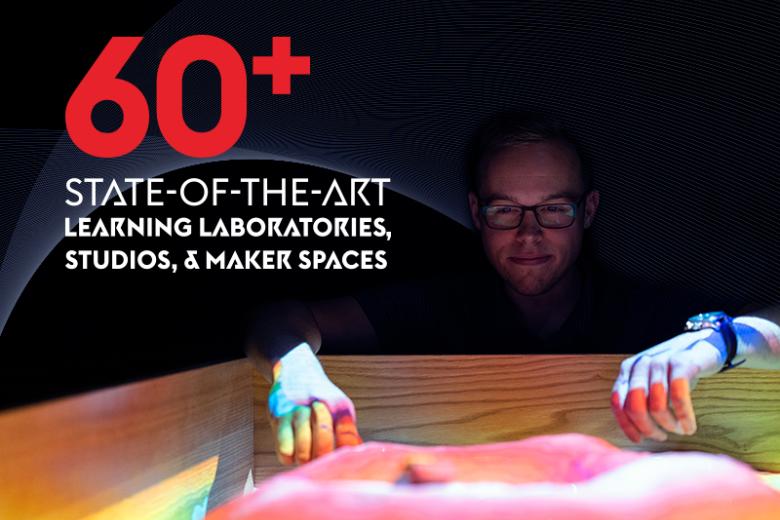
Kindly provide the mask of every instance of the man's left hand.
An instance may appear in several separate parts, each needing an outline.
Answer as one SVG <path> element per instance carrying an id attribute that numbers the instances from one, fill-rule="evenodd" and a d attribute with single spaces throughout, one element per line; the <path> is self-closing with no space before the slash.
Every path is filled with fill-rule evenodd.
<path id="1" fill-rule="evenodd" d="M 691 396 L 691 392 L 699 378 L 717 373 L 723 365 L 725 348 L 720 333 L 710 329 L 683 333 L 623 361 L 618 377 L 613 387 L 611 403 L 613 412 L 621 428 L 629 439 L 637 443 L 646 438 L 662 441 L 667 440 L 667 432 L 688 435 L 695 433 L 697 427 Z"/>

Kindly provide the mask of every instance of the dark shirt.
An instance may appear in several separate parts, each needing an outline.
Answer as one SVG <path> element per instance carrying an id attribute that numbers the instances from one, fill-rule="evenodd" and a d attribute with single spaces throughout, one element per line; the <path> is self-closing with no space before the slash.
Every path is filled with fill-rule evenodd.
<path id="1" fill-rule="evenodd" d="M 636 353 L 681 333 L 686 319 L 696 313 L 719 309 L 710 299 L 683 291 L 664 289 L 640 284 L 599 267 L 591 266 L 582 270 L 582 289 L 576 305 L 557 333 L 544 339 L 535 336 L 523 324 L 522 318 L 506 292 L 503 282 L 494 271 L 443 276 L 426 281 L 402 283 L 358 292 L 355 296 L 375 329 L 380 344 L 376 354 L 499 354 L 522 353 L 549 354 L 582 353 Z"/>

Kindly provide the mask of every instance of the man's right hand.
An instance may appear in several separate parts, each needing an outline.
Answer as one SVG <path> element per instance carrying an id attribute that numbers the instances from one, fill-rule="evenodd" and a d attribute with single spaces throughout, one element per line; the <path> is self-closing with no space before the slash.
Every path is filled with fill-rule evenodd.
<path id="1" fill-rule="evenodd" d="M 330 381 L 308 344 L 302 343 L 283 356 L 273 367 L 273 384 L 269 395 L 268 410 L 276 442 L 276 452 L 281 464 L 303 463 L 343 446 L 356 445 L 362 442 L 356 427 L 356 412 L 352 402 L 345 393 Z"/>

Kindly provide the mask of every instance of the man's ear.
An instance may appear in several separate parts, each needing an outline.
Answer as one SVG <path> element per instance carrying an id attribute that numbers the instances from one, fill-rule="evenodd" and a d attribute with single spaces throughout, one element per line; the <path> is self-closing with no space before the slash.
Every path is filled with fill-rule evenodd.
<path id="1" fill-rule="evenodd" d="M 586 197 L 585 204 L 585 213 L 584 226 L 587 230 L 592 224 L 594 219 L 599 205 L 600 197 L 600 193 L 596 190 L 591 190 Z"/>
<path id="2" fill-rule="evenodd" d="M 481 227 L 482 223 L 480 218 L 479 209 L 479 201 L 477 195 L 473 192 L 469 192 L 468 197 L 470 211 L 473 225 L 476 229 L 481 231 Z"/>

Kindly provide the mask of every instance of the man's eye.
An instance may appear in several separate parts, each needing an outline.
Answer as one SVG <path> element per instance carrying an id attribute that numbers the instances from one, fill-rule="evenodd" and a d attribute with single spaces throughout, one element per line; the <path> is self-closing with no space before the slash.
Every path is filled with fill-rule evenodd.
<path id="1" fill-rule="evenodd" d="M 487 213 L 493 215 L 503 215 L 512 213 L 515 209 L 511 206 L 488 206 L 487 209 Z"/>
<path id="2" fill-rule="evenodd" d="M 570 209 L 565 205 L 550 205 L 545 207 L 544 206 L 543 211 L 547 213 L 564 213 L 568 211 Z"/>

